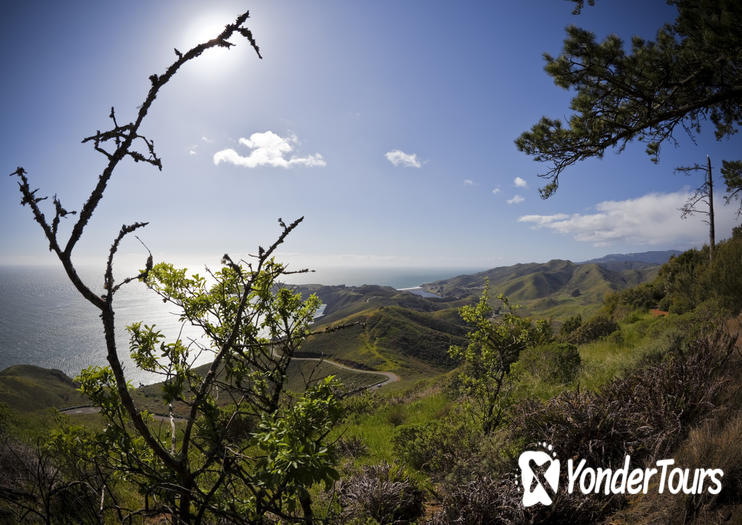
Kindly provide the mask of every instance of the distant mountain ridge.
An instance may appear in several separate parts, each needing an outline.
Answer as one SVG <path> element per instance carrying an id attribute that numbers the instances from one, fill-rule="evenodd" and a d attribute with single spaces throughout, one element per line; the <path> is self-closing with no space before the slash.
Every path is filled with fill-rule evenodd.
<path id="1" fill-rule="evenodd" d="M 600 262 L 590 261 L 579 263 L 557 259 L 544 263 L 523 263 L 450 278 L 421 285 L 422 289 L 441 297 L 429 298 L 389 287 L 373 285 L 353 286 L 296 285 L 291 287 L 305 295 L 315 292 L 326 306 L 323 316 L 315 321 L 321 327 L 351 324 L 350 328 L 312 337 L 304 344 L 302 350 L 315 355 L 327 355 L 342 361 L 378 369 L 399 371 L 404 376 L 449 368 L 448 347 L 452 344 L 464 344 L 466 329 L 458 313 L 459 306 L 473 303 L 481 293 L 487 279 L 490 284 L 490 294 L 493 302 L 500 292 L 524 308 L 522 314 L 540 318 L 551 318 L 558 321 L 577 314 L 587 316 L 598 310 L 607 294 L 639 284 L 653 278 L 659 270 L 659 264 L 678 251 L 606 255 Z"/>
<path id="2" fill-rule="evenodd" d="M 602 257 L 585 261 L 577 264 L 595 263 L 614 266 L 618 263 L 643 263 L 653 265 L 661 265 L 668 261 L 671 257 L 679 255 L 684 252 L 677 250 L 666 250 L 662 251 L 652 251 L 624 254 L 609 254 Z"/>
<path id="3" fill-rule="evenodd" d="M 611 254 L 600 258 L 582 262 L 555 259 L 545 263 L 528 263 L 494 268 L 485 271 L 424 284 L 422 289 L 448 299 L 461 298 L 480 293 L 488 279 L 492 298 L 502 293 L 523 306 L 526 312 L 531 315 L 560 317 L 586 310 L 593 310 L 598 308 L 606 294 L 640 284 L 655 276 L 660 265 L 681 252 L 673 250 L 623 254 Z"/>

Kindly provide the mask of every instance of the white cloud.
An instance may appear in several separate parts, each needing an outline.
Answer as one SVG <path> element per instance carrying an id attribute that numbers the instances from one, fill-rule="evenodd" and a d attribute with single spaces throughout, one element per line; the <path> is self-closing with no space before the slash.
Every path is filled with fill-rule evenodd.
<path id="1" fill-rule="evenodd" d="M 400 150 L 396 149 L 385 153 L 385 158 L 395 166 L 412 167 L 416 168 L 420 168 L 422 164 L 417 158 L 417 154 L 408 154 Z"/>
<path id="2" fill-rule="evenodd" d="M 201 140 L 204 142 L 208 144 L 210 144 L 214 142 L 213 140 L 208 138 L 209 137 L 203 136 L 202 135 Z"/>
<path id="3" fill-rule="evenodd" d="M 517 222 L 529 222 L 534 223 L 537 227 L 547 225 L 556 221 L 559 221 L 567 219 L 571 216 L 563 213 L 552 215 L 526 215 L 519 218 Z"/>
<path id="4" fill-rule="evenodd" d="M 190 156 L 194 156 L 198 153 L 197 152 L 195 147 L 188 149 L 188 153 Z"/>
<path id="5" fill-rule="evenodd" d="M 492 190 L 492 194 L 498 194 L 501 190 L 501 188 L 499 186 L 497 187 Z"/>
<path id="6" fill-rule="evenodd" d="M 517 204 L 521 203 L 525 200 L 522 196 L 518 195 L 516 195 L 510 199 L 509 198 L 506 202 L 509 204 Z"/>
<path id="7" fill-rule="evenodd" d="M 520 177 L 514 177 L 516 178 L 512 181 L 516 187 L 524 188 L 528 188 L 528 186 L 527 181 L 526 181 Z"/>
<path id="8" fill-rule="evenodd" d="M 287 157 L 298 143 L 298 138 L 293 134 L 286 137 L 281 137 L 269 130 L 261 133 L 252 133 L 249 139 L 240 137 L 239 143 L 252 150 L 248 156 L 242 156 L 233 149 L 229 148 L 216 152 L 212 158 L 215 165 L 225 162 L 248 168 L 263 166 L 288 168 L 299 165 L 311 167 L 326 166 L 326 163 L 321 154 L 317 153 L 303 157 L 292 156 Z"/>
<path id="9" fill-rule="evenodd" d="M 474 183 L 471 179 L 464 179 L 464 184 L 467 185 L 471 186 L 475 184 Z"/>
<path id="10" fill-rule="evenodd" d="M 651 193 L 637 198 L 620 201 L 604 201 L 594 207 L 596 212 L 584 214 L 526 215 L 519 218 L 519 222 L 530 223 L 536 228 L 546 228 L 561 234 L 570 235 L 576 240 L 591 243 L 597 246 L 606 246 L 619 242 L 639 244 L 685 247 L 704 242 L 708 235 L 708 227 L 699 215 L 685 220 L 681 219 L 679 209 L 689 197 L 687 190 L 670 193 Z M 716 215 L 717 237 L 723 237 L 734 224 L 734 210 L 727 206 L 718 206 Z"/>

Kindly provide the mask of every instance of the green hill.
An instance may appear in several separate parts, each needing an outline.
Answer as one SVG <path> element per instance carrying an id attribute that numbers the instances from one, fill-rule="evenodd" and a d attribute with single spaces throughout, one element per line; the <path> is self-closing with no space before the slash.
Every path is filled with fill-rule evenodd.
<path id="1" fill-rule="evenodd" d="M 72 379 L 59 370 L 42 368 L 30 365 L 15 365 L 0 372 L 0 402 L 19 412 L 26 412 L 44 409 L 51 407 L 62 408 L 87 404 L 86 400 L 77 390 L 77 386 Z"/>
<path id="2" fill-rule="evenodd" d="M 546 263 L 532 263 L 501 267 L 470 275 L 464 275 L 423 285 L 423 290 L 441 296 L 430 298 L 384 286 L 366 285 L 358 287 L 344 286 L 301 285 L 292 287 L 306 296 L 315 292 L 325 305 L 324 315 L 316 320 L 318 326 L 353 325 L 343 330 L 311 337 L 302 349 L 312 355 L 324 355 L 375 369 L 399 371 L 413 375 L 437 373 L 453 365 L 447 356 L 450 344 L 462 344 L 466 330 L 458 315 L 458 307 L 475 302 L 488 279 L 493 301 L 501 292 L 523 308 L 522 315 L 559 320 L 578 313 L 588 316 L 599 309 L 606 294 L 643 283 L 657 274 L 658 266 L 643 261 L 611 260 L 604 264 L 589 262 L 580 264 L 565 260 L 553 260 Z"/>
<path id="3" fill-rule="evenodd" d="M 374 306 L 343 318 L 339 322 L 329 323 L 323 318 L 320 325 L 333 326 L 340 324 L 350 324 L 347 328 L 309 338 L 302 347 L 302 351 L 308 355 L 326 355 L 346 363 L 379 370 L 398 371 L 405 377 L 439 373 L 453 365 L 448 357 L 448 348 L 453 344 L 463 344 L 466 330 L 459 319 L 456 307 L 435 311 L 420 311 L 395 305 L 378 307 Z"/>
<path id="4" fill-rule="evenodd" d="M 657 274 L 658 266 L 648 263 L 624 261 L 611 265 L 590 262 L 579 264 L 564 260 L 553 260 L 546 263 L 532 263 L 501 267 L 470 275 L 464 275 L 423 285 L 424 290 L 441 296 L 445 299 L 462 299 L 480 294 L 487 279 L 490 283 L 490 289 L 493 300 L 500 292 L 524 307 L 524 313 L 532 316 L 560 318 L 580 312 L 589 312 L 598 308 L 606 294 L 631 287 L 651 279 Z"/>
<path id="5" fill-rule="evenodd" d="M 431 312 L 446 308 L 456 307 L 464 304 L 456 298 L 426 298 L 404 291 L 397 290 L 389 286 L 367 285 L 357 287 L 341 285 L 334 286 L 314 285 L 299 285 L 291 287 L 302 293 L 305 297 L 312 293 L 316 293 L 325 305 L 324 315 L 321 319 L 321 323 L 331 323 L 361 312 L 387 306 L 397 306 L 416 311 Z"/>

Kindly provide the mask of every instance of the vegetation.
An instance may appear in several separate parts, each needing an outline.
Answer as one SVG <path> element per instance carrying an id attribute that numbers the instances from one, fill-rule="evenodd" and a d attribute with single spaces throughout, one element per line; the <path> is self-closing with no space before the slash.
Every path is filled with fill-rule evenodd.
<path id="1" fill-rule="evenodd" d="M 698 250 L 689 250 L 671 260 L 663 266 L 655 279 L 632 289 L 611 295 L 606 298 L 605 308 L 608 314 L 619 319 L 638 309 L 656 308 L 673 313 L 682 313 L 691 311 L 705 304 L 712 308 L 719 307 L 725 309 L 729 315 L 738 312 L 742 307 L 742 278 L 739 271 L 739 262 L 742 256 L 742 231 L 739 227 L 734 230 L 733 237 L 717 244 L 714 260 L 709 262 L 708 247 Z"/>
<path id="2" fill-rule="evenodd" d="M 59 370 L 51 370 L 29 365 L 15 365 L 0 372 L 0 402 L 22 412 L 29 412 L 46 409 L 50 407 L 63 408 L 88 404 L 87 398 L 76 389 L 80 386 Z"/>
<path id="3" fill-rule="evenodd" d="M 597 315 L 582 324 L 566 336 L 567 341 L 577 344 L 581 344 L 591 342 L 603 337 L 607 336 L 618 330 L 619 326 L 616 322 L 604 315 Z"/>
<path id="4" fill-rule="evenodd" d="M 527 444 L 541 442 L 554 443 L 560 456 L 584 458 L 591 465 L 618 466 L 627 453 L 639 464 L 670 456 L 673 448 L 687 436 L 691 425 L 696 424 L 725 398 L 724 387 L 733 375 L 729 368 L 735 340 L 720 336 L 690 342 L 681 350 L 679 346 L 663 358 L 657 356 L 625 377 L 613 380 L 599 391 L 567 391 L 547 401 L 525 400 L 514 407 L 508 438 Z M 558 492 L 553 505 L 525 508 L 520 504 L 522 496 L 517 483 L 505 467 L 498 476 L 489 475 L 471 478 L 466 485 L 450 485 L 442 507 L 434 522 L 499 523 L 567 522 L 592 523 L 607 520 L 613 511 L 628 503 L 622 496 L 613 496 Z"/>
<path id="5" fill-rule="evenodd" d="M 530 319 L 519 317 L 507 298 L 501 295 L 499 298 L 503 305 L 504 311 L 497 320 L 493 320 L 493 310 L 489 304 L 489 293 L 487 285 L 477 305 L 461 307 L 461 317 L 472 329 L 467 335 L 469 343 L 467 347 L 451 346 L 450 353 L 452 357 L 463 362 L 462 371 L 457 378 L 459 392 L 468 400 L 486 436 L 500 424 L 505 410 L 508 405 L 510 385 L 509 377 L 511 365 L 516 362 L 524 349 L 535 344 L 548 342 L 551 337 L 549 323 L 539 322 L 534 325 Z"/>
<path id="6" fill-rule="evenodd" d="M 560 260 L 553 260 L 546 263 L 517 264 L 512 266 L 495 268 L 481 273 L 460 276 L 427 284 L 424 289 L 444 297 L 470 301 L 472 296 L 479 297 L 487 279 L 490 283 L 490 301 L 496 301 L 499 292 L 522 306 L 522 311 L 528 316 L 558 320 L 579 314 L 587 315 L 595 313 L 605 295 L 632 287 L 654 277 L 659 266 L 656 262 L 643 262 L 643 254 L 636 254 L 632 261 L 590 261 L 582 263 Z M 659 259 L 664 262 L 670 255 L 662 253 L 646 259 Z"/>
<path id="7" fill-rule="evenodd" d="M 342 484 L 340 491 L 340 498 L 348 510 L 350 516 L 356 520 L 371 519 L 381 524 L 404 523 L 412 522 L 422 516 L 424 509 L 424 494 L 414 481 L 399 468 L 384 463 L 378 465 L 364 467 L 361 472 L 352 476 Z"/>
<path id="8" fill-rule="evenodd" d="M 524 371 L 541 381 L 546 383 L 569 384 L 575 379 L 580 368 L 581 360 L 577 347 L 573 344 L 552 342 L 544 345 L 536 346 L 525 349 L 521 354 L 518 361 L 519 371 Z"/>
<path id="9" fill-rule="evenodd" d="M 711 120 L 718 140 L 736 133 L 742 117 L 742 84 L 740 77 L 740 60 L 742 45 L 739 22 L 742 17 L 742 6 L 734 0 L 669 0 L 678 10 L 677 20 L 659 29 L 654 43 L 634 36 L 627 54 L 623 40 L 612 34 L 602 42 L 596 42 L 594 34 L 574 26 L 568 27 L 562 54 L 555 58 L 546 54 L 546 70 L 558 86 L 575 92 L 570 106 L 574 113 L 564 127 L 562 120 L 545 117 L 516 140 L 517 147 L 538 161 L 551 163 L 549 169 L 541 175 L 549 182 L 540 190 L 543 198 L 547 198 L 557 189 L 560 175 L 566 168 L 586 158 L 601 157 L 611 147 L 621 151 L 634 139 L 645 142 L 647 154 L 656 162 L 662 144 L 675 143 L 674 132 L 679 128 L 690 133 L 698 133 L 704 120 Z M 738 194 L 737 178 L 726 177 L 728 196 Z M 728 173 L 737 164 L 726 163 Z"/>
<path id="10" fill-rule="evenodd" d="M 461 344 L 464 340 L 465 329 L 460 319 L 449 319 L 456 309 L 449 309 L 427 312 L 395 305 L 377 307 L 364 303 L 365 308 L 334 323 L 328 322 L 335 317 L 325 320 L 320 318 L 318 326 L 333 328 L 339 326 L 347 326 L 341 331 L 311 336 L 302 347 L 304 355 L 324 355 L 356 367 L 367 367 L 372 369 L 398 371 L 405 377 L 429 375 L 451 367 L 452 362 L 448 355 L 448 348 L 453 344 Z"/>

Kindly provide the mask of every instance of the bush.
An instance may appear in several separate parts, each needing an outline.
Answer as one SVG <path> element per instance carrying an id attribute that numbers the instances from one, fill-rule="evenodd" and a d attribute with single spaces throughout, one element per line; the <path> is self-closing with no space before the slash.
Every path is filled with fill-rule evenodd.
<path id="1" fill-rule="evenodd" d="M 725 474 L 721 491 L 717 496 L 706 493 L 695 495 L 685 495 L 673 498 L 674 508 L 671 507 L 670 521 L 687 520 L 687 516 L 708 514 L 719 506 L 727 504 L 739 504 L 742 500 L 742 449 L 739 445 L 739 441 L 742 436 L 742 412 L 737 412 L 735 416 L 730 420 L 708 422 L 690 432 L 688 438 L 679 452 L 679 461 L 691 468 L 721 468 Z"/>
<path id="2" fill-rule="evenodd" d="M 486 525 L 521 523 L 528 523 L 525 510 L 521 501 L 522 497 L 518 481 L 514 479 L 500 479 L 484 476 L 475 479 L 463 484 L 452 484 L 447 487 L 440 510 L 434 515 L 431 521 L 431 525 L 446 525 L 454 523 Z"/>
<path id="3" fill-rule="evenodd" d="M 346 438 L 344 437 L 339 439 L 337 443 L 337 450 L 343 457 L 358 458 L 368 454 L 368 447 L 360 437 L 356 436 L 351 436 Z"/>
<path id="4" fill-rule="evenodd" d="M 713 261 L 709 264 L 709 249 L 707 245 L 700 250 L 689 250 L 672 258 L 660 268 L 658 275 L 653 281 L 616 293 L 610 294 L 604 299 L 604 310 L 614 318 L 621 318 L 633 310 L 644 310 L 654 307 L 677 314 L 690 312 L 703 302 L 712 299 L 717 299 L 727 308 L 736 313 L 742 309 L 742 235 L 735 233 L 733 237 L 717 244 L 713 256 Z"/>
<path id="5" fill-rule="evenodd" d="M 345 521 L 356 519 L 361 520 L 371 518 L 382 524 L 400 524 L 411 523 L 422 515 L 424 510 L 424 493 L 410 477 L 401 468 L 385 463 L 377 465 L 365 466 L 361 472 L 352 476 L 346 481 L 342 482 L 339 493 L 340 501 L 345 510 Z"/>
<path id="6" fill-rule="evenodd" d="M 475 445 L 472 433 L 462 422 L 457 422 L 448 419 L 416 425 L 405 425 L 397 428 L 392 439 L 394 454 L 407 464 L 416 469 L 432 474 L 438 474 L 448 472 L 461 457 L 467 457 Z"/>
<path id="7" fill-rule="evenodd" d="M 562 338 L 565 339 L 582 325 L 582 318 L 580 314 L 573 316 L 566 319 L 560 328 L 560 332 L 559 333 Z"/>
<path id="8" fill-rule="evenodd" d="M 587 343 L 608 335 L 620 329 L 617 323 L 605 315 L 597 315 L 584 323 L 580 327 L 570 334 L 568 341 L 574 344 L 582 344 Z"/>
<path id="9" fill-rule="evenodd" d="M 347 396 L 342 401 L 343 412 L 346 417 L 354 417 L 372 413 L 379 409 L 384 403 L 376 393 L 367 391 L 356 394 Z"/>
<path id="10" fill-rule="evenodd" d="M 404 423 L 406 418 L 403 407 L 400 405 L 394 405 L 389 407 L 387 414 L 387 420 L 390 425 L 397 427 Z"/>
<path id="11" fill-rule="evenodd" d="M 692 470 L 698 468 L 720 468 L 724 472 L 721 493 L 713 495 L 705 491 L 700 494 L 676 494 L 651 492 L 610 520 L 614 523 L 693 523 L 700 524 L 730 522 L 739 523 L 739 505 L 742 501 L 742 448 L 738 445 L 742 432 L 742 413 L 739 409 L 739 397 L 727 410 L 723 410 L 712 419 L 691 430 L 688 437 L 674 453 L 674 457 L 679 465 Z M 732 506 L 737 508 L 737 516 L 733 516 Z"/>
<path id="12" fill-rule="evenodd" d="M 571 382 L 576 376 L 580 367 L 580 356 L 576 346 L 568 343 L 552 343 L 531 348 L 522 352 L 518 364 L 518 369 L 527 371 L 535 377 L 543 381 L 554 384 L 562 384 Z"/>
<path id="13" fill-rule="evenodd" d="M 736 313 L 742 309 L 742 238 L 735 238 L 718 245 L 711 266 L 708 279 L 713 291 L 710 297 L 718 297 L 724 306 Z"/>

